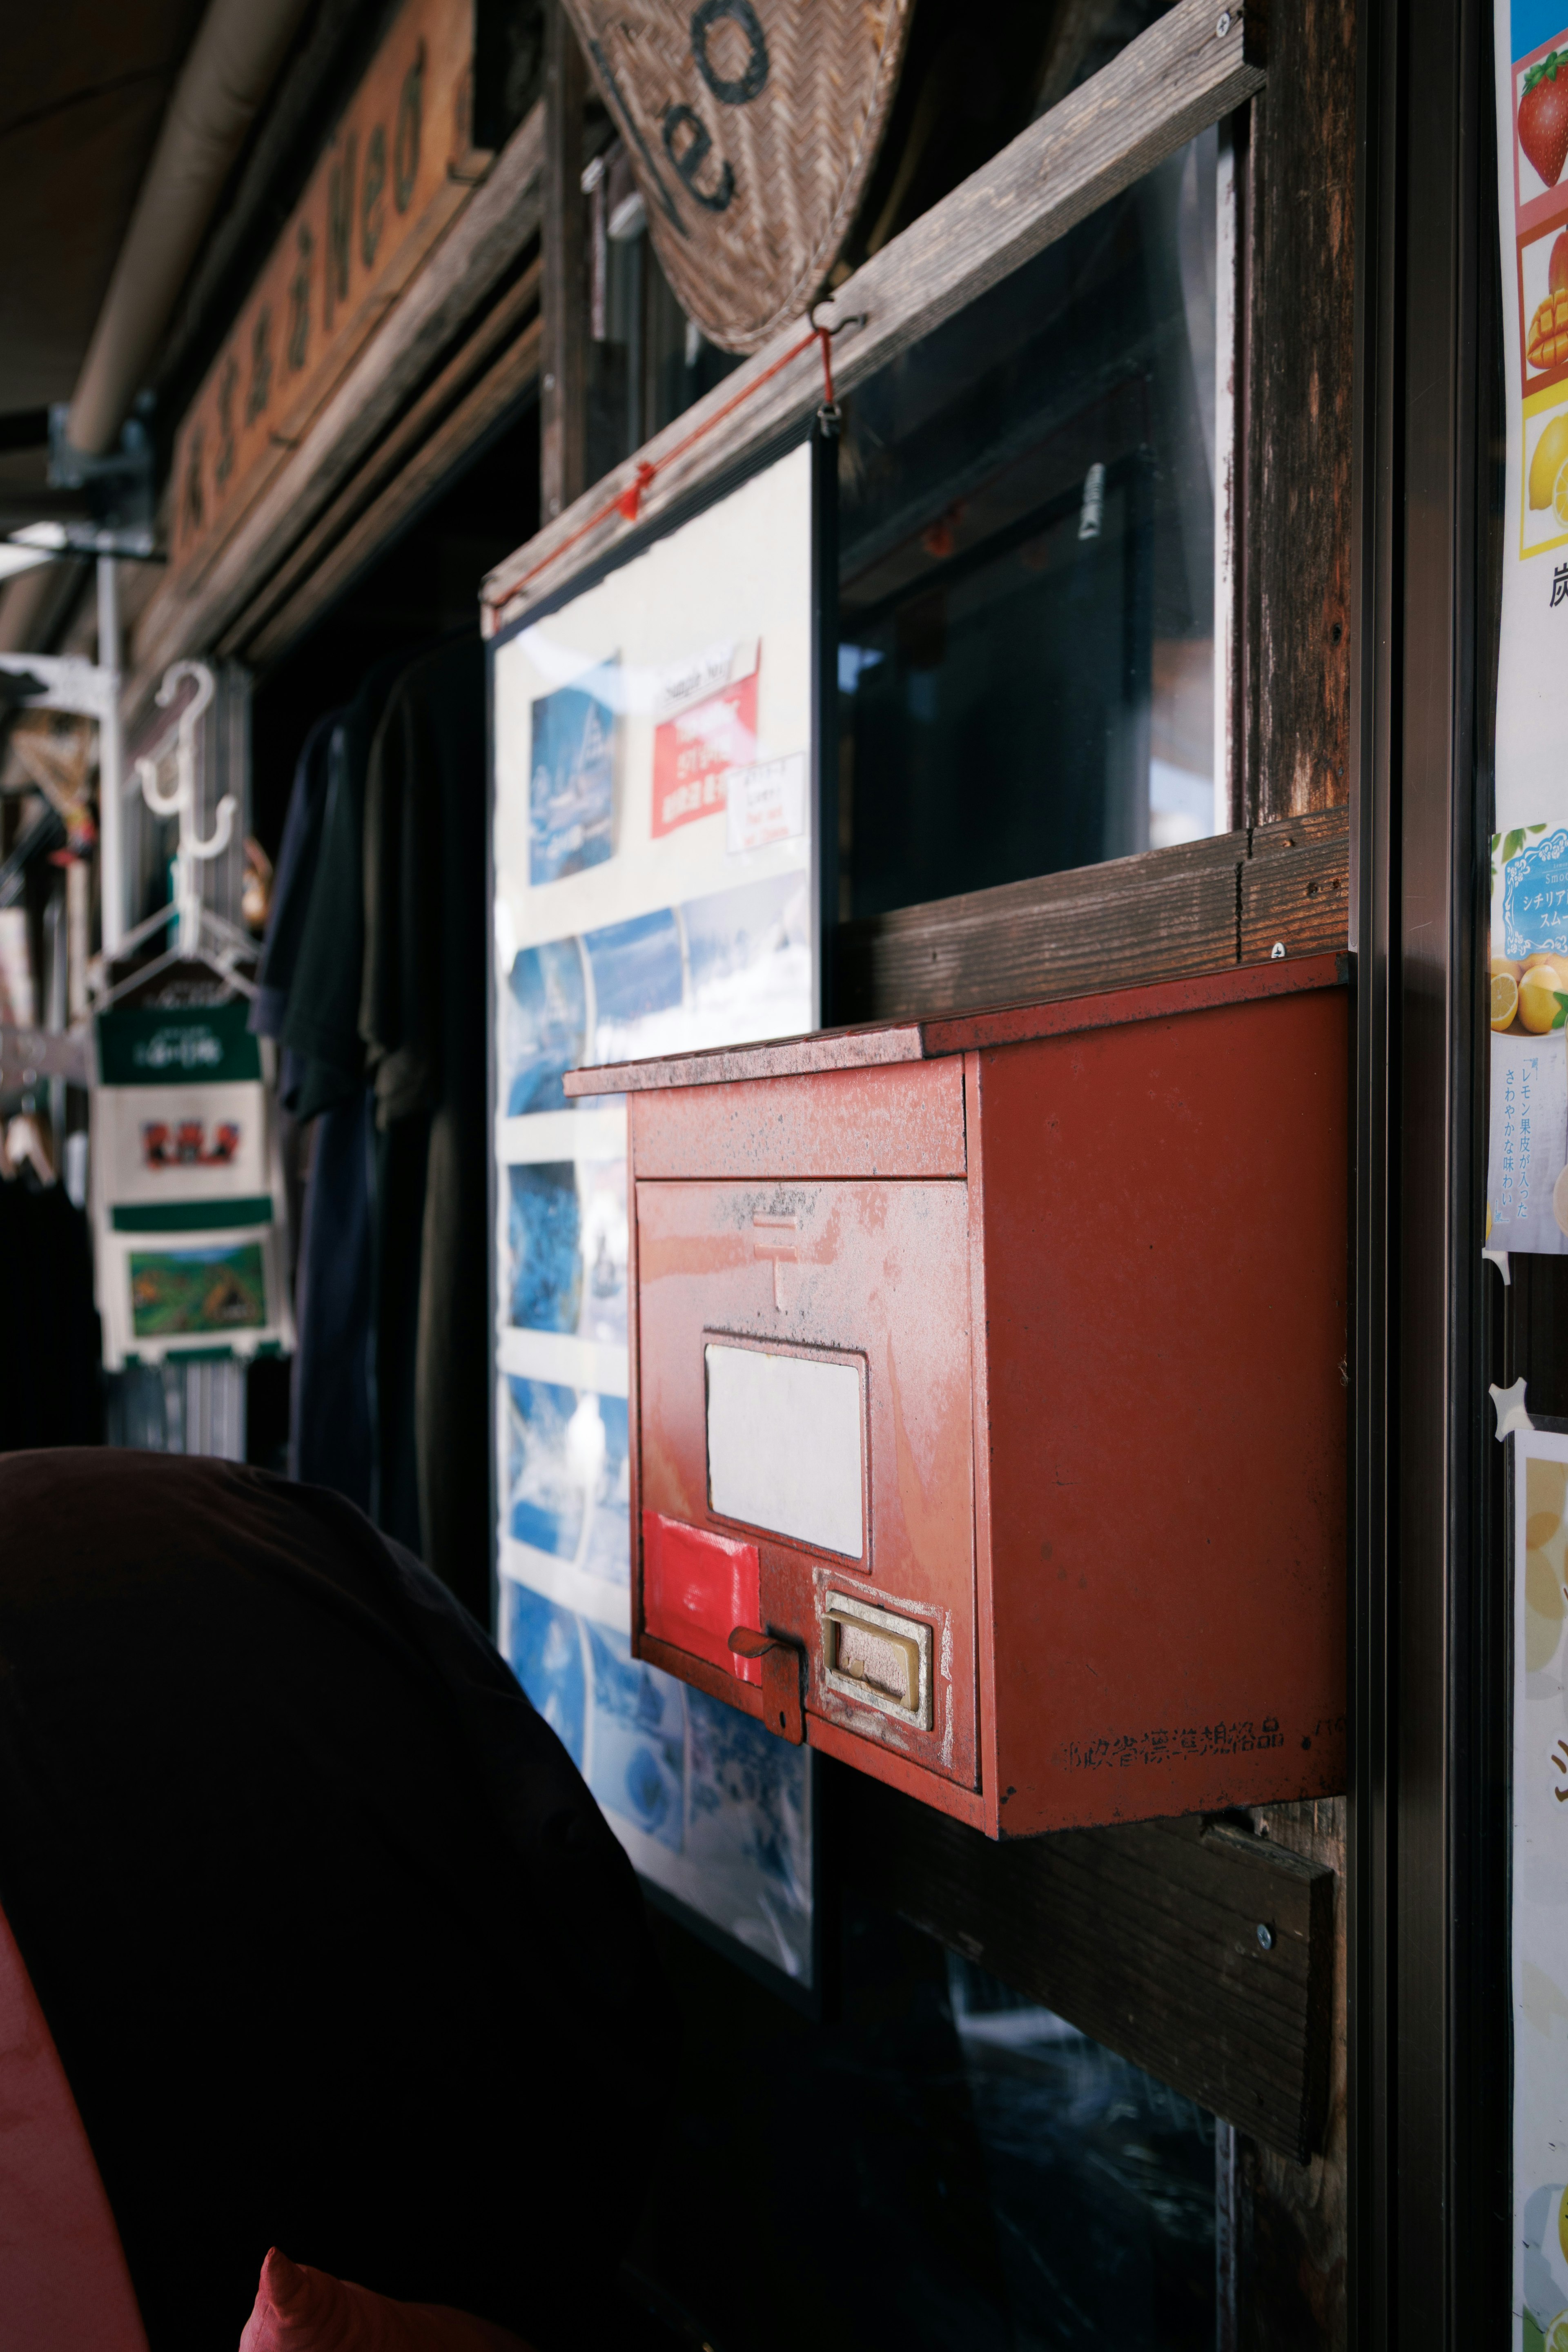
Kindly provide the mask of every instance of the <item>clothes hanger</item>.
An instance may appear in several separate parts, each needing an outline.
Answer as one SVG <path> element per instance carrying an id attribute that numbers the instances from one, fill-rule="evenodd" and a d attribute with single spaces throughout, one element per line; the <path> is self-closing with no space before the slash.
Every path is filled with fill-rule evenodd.
<path id="1" fill-rule="evenodd" d="M 184 658 L 167 669 L 154 699 L 165 709 L 187 678 L 195 681 L 195 690 L 180 712 L 174 730 L 174 785 L 168 793 L 159 788 L 159 769 L 171 746 L 167 733 L 135 761 L 143 799 L 150 811 L 160 819 L 179 818 L 172 901 L 125 935 L 121 954 L 172 923 L 175 926 L 174 942 L 164 952 L 98 994 L 94 1009 L 101 1011 L 176 962 L 195 961 L 205 965 L 229 990 L 254 999 L 257 986 L 236 968 L 240 956 L 255 958 L 255 943 L 247 933 L 202 905 L 199 866 L 223 854 L 230 843 L 239 805 L 232 794 L 225 794 L 216 807 L 213 832 L 204 839 L 196 830 L 195 734 L 216 692 L 216 677 L 206 663 Z"/>

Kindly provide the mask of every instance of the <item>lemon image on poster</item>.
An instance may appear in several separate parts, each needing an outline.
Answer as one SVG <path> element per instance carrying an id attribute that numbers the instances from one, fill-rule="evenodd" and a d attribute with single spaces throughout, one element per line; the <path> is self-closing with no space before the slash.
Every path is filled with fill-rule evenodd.
<path id="1" fill-rule="evenodd" d="M 1560 386 L 1525 401 L 1523 455 L 1524 497 L 1521 551 L 1526 557 L 1568 543 L 1568 409 Z"/>
<path id="2" fill-rule="evenodd" d="M 1562 2237 L 1563 2183 L 1555 2182 L 1535 2187 L 1522 2200 L 1521 2345 L 1524 2352 L 1539 2352 L 1549 2345 L 1553 2352 L 1568 2352 L 1568 2258 L 1563 2255 Z"/>

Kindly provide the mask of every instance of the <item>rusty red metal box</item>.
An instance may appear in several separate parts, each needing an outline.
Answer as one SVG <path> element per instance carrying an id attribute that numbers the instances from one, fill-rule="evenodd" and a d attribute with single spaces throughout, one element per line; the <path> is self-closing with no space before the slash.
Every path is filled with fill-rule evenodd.
<path id="1" fill-rule="evenodd" d="M 626 1092 L 630 1117 L 633 1642 L 638 1655 L 995 1836 L 1327 1794 L 1343 1787 L 1350 1029 L 1346 961 L 1327 956 L 1086 998 L 573 1074 L 570 1094 Z"/>

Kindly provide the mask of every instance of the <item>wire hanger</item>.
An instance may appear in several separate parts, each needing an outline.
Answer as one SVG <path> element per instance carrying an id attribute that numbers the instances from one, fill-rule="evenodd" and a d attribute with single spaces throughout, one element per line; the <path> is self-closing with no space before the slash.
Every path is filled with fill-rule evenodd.
<path id="1" fill-rule="evenodd" d="M 102 992 L 97 1001 L 100 1011 L 176 961 L 201 961 L 230 989 L 254 998 L 257 987 L 236 968 L 239 955 L 254 956 L 255 944 L 245 932 L 202 904 L 199 866 L 223 854 L 231 842 L 239 803 L 228 793 L 217 804 L 212 834 L 202 839 L 196 826 L 195 730 L 216 693 L 213 670 L 204 662 L 184 658 L 167 668 L 155 699 L 165 709 L 186 679 L 195 681 L 195 690 L 180 712 L 174 730 L 174 785 L 168 793 L 159 787 L 159 768 L 171 748 L 167 733 L 135 762 L 143 799 L 153 816 L 179 818 L 172 901 L 125 935 L 122 954 L 172 922 L 175 927 L 174 941 L 165 952 Z"/>

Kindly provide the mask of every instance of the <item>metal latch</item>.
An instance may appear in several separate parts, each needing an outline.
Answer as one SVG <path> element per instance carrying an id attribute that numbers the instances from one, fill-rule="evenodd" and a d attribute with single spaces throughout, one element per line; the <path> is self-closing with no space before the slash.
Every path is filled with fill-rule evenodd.
<path id="1" fill-rule="evenodd" d="M 791 1640 L 740 1625 L 731 1631 L 728 1645 L 732 1654 L 762 1662 L 763 1718 L 769 1730 L 793 1744 L 804 1744 L 805 1736 L 802 1696 L 803 1647 Z"/>

